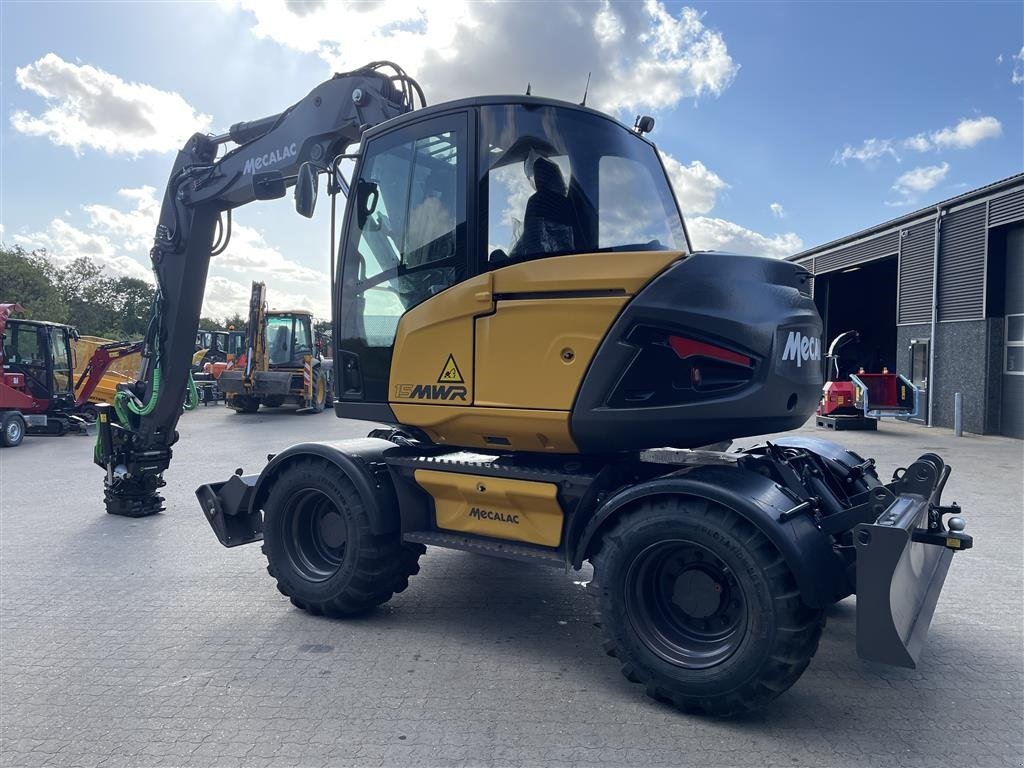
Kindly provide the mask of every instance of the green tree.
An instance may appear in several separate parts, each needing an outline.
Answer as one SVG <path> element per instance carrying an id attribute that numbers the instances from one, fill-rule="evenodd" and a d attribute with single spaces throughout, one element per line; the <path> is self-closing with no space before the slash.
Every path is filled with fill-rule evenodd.
<path id="1" fill-rule="evenodd" d="M 235 314 L 224 318 L 223 323 L 223 328 L 228 329 L 234 326 L 234 329 L 238 331 L 247 331 L 247 318 L 236 312 Z"/>
<path id="2" fill-rule="evenodd" d="M 210 331 L 223 330 L 220 322 L 215 319 L 207 317 L 201 317 L 199 320 L 198 329 L 203 330 Z"/>
<path id="3" fill-rule="evenodd" d="M 69 321 L 69 309 L 52 278 L 54 269 L 46 257 L 45 251 L 28 251 L 17 245 L 10 247 L 0 245 L 0 303 L 21 303 L 26 311 L 18 315 L 24 318 L 64 323 Z"/>
<path id="4" fill-rule="evenodd" d="M 151 284 L 138 278 L 123 276 L 109 282 L 110 302 L 117 314 L 119 323 L 118 338 L 125 339 L 136 339 L 144 336 L 149 324 L 155 290 Z"/>

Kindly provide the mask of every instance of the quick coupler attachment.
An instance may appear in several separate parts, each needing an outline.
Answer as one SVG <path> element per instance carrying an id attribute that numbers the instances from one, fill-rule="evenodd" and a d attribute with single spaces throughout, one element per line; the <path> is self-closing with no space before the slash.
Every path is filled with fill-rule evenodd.
<path id="1" fill-rule="evenodd" d="M 900 494 L 874 523 L 857 524 L 853 532 L 856 549 L 857 651 L 862 659 L 914 669 L 924 645 L 937 603 L 954 553 L 971 548 L 974 539 L 964 532 L 965 523 L 961 517 L 950 517 L 947 529 L 942 522 L 942 514 L 959 512 L 959 507 L 940 507 L 937 499 L 950 472 L 938 457 L 926 454 L 905 471 L 906 482 L 898 481 L 891 487 Z"/>
<path id="2" fill-rule="evenodd" d="M 262 518 L 259 509 L 251 509 L 252 498 L 258 475 L 243 475 L 240 468 L 228 481 L 203 485 L 196 490 L 196 495 L 205 515 L 220 543 L 227 548 L 262 540 Z"/>

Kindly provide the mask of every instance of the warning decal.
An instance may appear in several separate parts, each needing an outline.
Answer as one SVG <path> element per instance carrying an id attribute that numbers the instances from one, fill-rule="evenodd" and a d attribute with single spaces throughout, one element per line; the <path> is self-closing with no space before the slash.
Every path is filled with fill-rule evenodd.
<path id="1" fill-rule="evenodd" d="M 440 383 L 464 383 L 464 380 L 455 360 L 453 354 L 449 354 L 446 362 L 437 380 Z"/>

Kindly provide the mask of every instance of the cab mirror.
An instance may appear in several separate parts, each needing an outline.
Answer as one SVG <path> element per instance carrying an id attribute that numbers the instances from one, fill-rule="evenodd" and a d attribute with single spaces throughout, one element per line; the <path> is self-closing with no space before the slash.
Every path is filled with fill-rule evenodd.
<path id="1" fill-rule="evenodd" d="M 376 182 L 359 180 L 357 186 L 357 197 L 356 201 L 357 209 L 357 221 L 360 228 L 364 227 L 367 219 L 376 209 L 379 198 L 379 187 Z"/>
<path id="2" fill-rule="evenodd" d="M 311 163 L 307 162 L 300 166 L 297 177 L 294 195 L 296 212 L 307 218 L 311 218 L 314 213 L 318 189 L 318 173 Z"/>

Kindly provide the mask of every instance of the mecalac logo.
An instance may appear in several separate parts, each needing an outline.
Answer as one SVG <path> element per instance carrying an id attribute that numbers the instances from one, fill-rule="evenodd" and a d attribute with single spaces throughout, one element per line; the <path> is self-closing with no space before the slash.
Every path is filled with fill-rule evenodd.
<path id="1" fill-rule="evenodd" d="M 478 507 L 472 507 L 469 512 L 470 517 L 481 520 L 490 520 L 519 525 L 519 515 L 502 513 L 490 510 L 486 510 Z"/>
<path id="2" fill-rule="evenodd" d="M 820 339 L 814 336 L 807 336 L 798 331 L 791 331 L 788 335 L 782 357 L 782 361 L 794 360 L 798 368 L 806 361 L 821 361 L 821 346 Z"/>
<path id="3" fill-rule="evenodd" d="M 297 144 L 293 141 L 291 144 L 256 157 L 250 158 L 246 160 L 243 168 L 243 175 L 248 175 L 267 167 L 295 157 L 297 153 Z"/>

